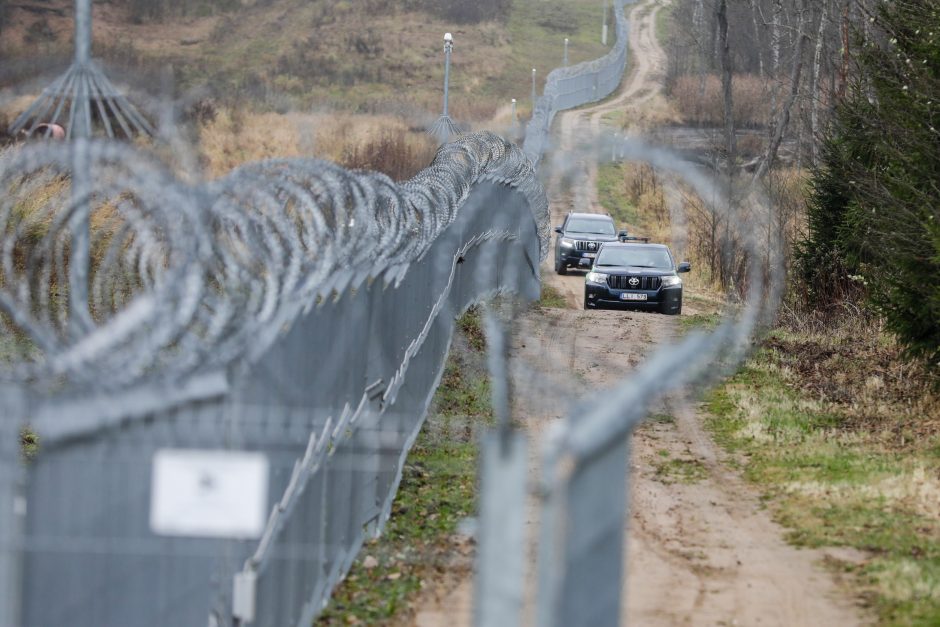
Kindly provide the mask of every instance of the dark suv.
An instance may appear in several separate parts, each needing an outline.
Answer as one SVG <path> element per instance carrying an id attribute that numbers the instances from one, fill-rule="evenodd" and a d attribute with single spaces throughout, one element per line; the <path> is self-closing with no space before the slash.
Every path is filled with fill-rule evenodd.
<path id="1" fill-rule="evenodd" d="M 682 308 L 683 283 L 678 274 L 689 272 L 692 266 L 688 261 L 676 265 L 668 246 L 657 244 L 627 242 L 623 243 L 606 243 L 601 248 L 591 270 L 586 276 L 584 305 L 585 309 L 613 307 L 656 310 L 667 315 L 680 315 Z"/>
<path id="2" fill-rule="evenodd" d="M 617 231 L 613 219 L 608 215 L 584 213 L 569 213 L 563 225 L 554 229 L 557 234 L 555 245 L 555 271 L 563 276 L 569 267 L 589 269 L 603 243 L 616 241 L 627 236 L 627 231 Z"/>

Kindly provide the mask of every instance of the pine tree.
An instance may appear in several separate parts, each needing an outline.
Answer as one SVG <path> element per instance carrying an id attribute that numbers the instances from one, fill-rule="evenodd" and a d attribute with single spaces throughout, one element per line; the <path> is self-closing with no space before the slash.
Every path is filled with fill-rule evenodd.
<path id="1" fill-rule="evenodd" d="M 825 143 L 821 164 L 815 173 L 809 213 L 809 236 L 801 247 L 801 271 L 812 287 L 809 297 L 821 305 L 832 295 L 826 287 L 839 275 L 857 274 L 865 280 L 869 300 L 884 315 L 887 325 L 910 349 L 940 369 L 940 0 L 902 0 L 882 4 L 874 18 L 877 34 L 864 43 L 858 58 L 856 77 L 845 102 L 838 109 L 830 138 Z"/>

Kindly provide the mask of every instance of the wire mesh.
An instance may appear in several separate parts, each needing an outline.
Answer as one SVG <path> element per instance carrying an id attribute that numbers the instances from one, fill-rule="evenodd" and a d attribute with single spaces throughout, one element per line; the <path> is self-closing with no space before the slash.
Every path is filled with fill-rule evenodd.
<path id="1" fill-rule="evenodd" d="M 212 183 L 192 185 L 179 182 L 163 165 L 130 147 L 109 142 L 31 146 L 5 154 L 0 162 L 0 327 L 13 341 L 0 377 L 26 393 L 0 395 L 8 431 L 28 421 L 43 441 L 41 454 L 25 466 L 23 481 L 0 483 L 4 523 L 0 528 L 6 581 L 22 581 L 22 591 L 6 585 L 7 625 L 129 625 L 210 624 L 309 624 L 351 564 L 364 540 L 381 529 L 389 515 L 405 456 L 420 429 L 450 345 L 455 315 L 479 300 L 505 291 L 537 299 L 540 262 L 549 250 L 548 202 L 535 170 L 549 144 L 550 127 L 556 112 L 605 98 L 618 86 L 626 63 L 627 31 L 622 0 L 615 1 L 617 44 L 603 59 L 553 71 L 530 122 L 523 151 L 488 133 L 471 134 L 442 147 L 431 166 L 406 183 L 313 160 L 285 159 L 249 164 Z M 255 452 L 267 459 L 266 519 L 256 537 L 179 537 L 153 528 L 154 458 L 166 450 Z M 69 271 L 76 215 L 84 214 L 90 227 L 88 276 Z M 88 319 L 79 325 L 71 295 L 81 277 L 88 281 Z M 88 188 L 72 194 L 68 183 L 78 170 L 89 172 Z M 18 449 L 6 447 L 2 463 L 18 468 Z"/>
<path id="2" fill-rule="evenodd" d="M 3 324 L 23 341 L 4 377 L 29 391 L 23 406 L 4 405 L 11 425 L 28 421 L 42 440 L 41 454 L 27 465 L 23 487 L 4 485 L 4 498 L 20 490 L 29 508 L 5 521 L 4 539 L 20 524 L 18 579 L 22 581 L 21 614 L 10 625 L 203 624 L 207 615 L 217 624 L 308 624 L 350 565 L 364 539 L 387 521 L 404 457 L 420 427 L 443 367 L 456 315 L 480 299 L 503 291 L 538 298 L 538 266 L 545 248 L 547 200 L 522 152 L 491 134 L 477 134 L 442 148 L 431 167 L 400 187 L 376 173 L 352 173 L 319 161 L 274 161 L 248 166 L 199 189 L 185 186 L 125 145 L 89 143 L 93 189 L 82 202 L 114 218 L 107 231 L 93 218 L 94 248 L 107 251 L 91 269 L 94 327 L 84 335 L 76 334 L 69 309 L 46 296 L 65 281 L 71 194 L 53 194 L 32 213 L 17 210 L 41 188 L 67 176 L 74 156 L 69 146 L 31 146 L 5 156 L 0 177 L 5 187 L 2 298 Z M 164 450 L 261 452 L 270 465 L 267 493 L 273 509 L 257 540 L 166 536 L 153 528 L 154 460 Z M 36 221 L 52 225 L 28 247 L 22 245 Z"/>

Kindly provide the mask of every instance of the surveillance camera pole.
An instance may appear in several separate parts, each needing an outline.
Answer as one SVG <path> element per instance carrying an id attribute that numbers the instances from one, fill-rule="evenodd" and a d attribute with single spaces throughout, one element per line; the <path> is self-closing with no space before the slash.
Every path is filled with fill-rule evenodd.
<path id="1" fill-rule="evenodd" d="M 451 57 L 453 49 L 453 41 L 451 33 L 447 33 L 444 37 L 445 65 L 444 90 L 444 97 L 443 114 L 445 117 L 449 116 L 449 84 L 451 61 Z"/>
<path id="2" fill-rule="evenodd" d="M 449 83 L 450 77 L 451 57 L 453 50 L 453 35 L 449 32 L 444 35 L 445 66 L 444 79 L 443 115 L 432 125 L 428 132 L 433 135 L 442 143 L 447 142 L 452 135 L 458 135 L 460 131 L 456 124 L 449 115 Z"/>

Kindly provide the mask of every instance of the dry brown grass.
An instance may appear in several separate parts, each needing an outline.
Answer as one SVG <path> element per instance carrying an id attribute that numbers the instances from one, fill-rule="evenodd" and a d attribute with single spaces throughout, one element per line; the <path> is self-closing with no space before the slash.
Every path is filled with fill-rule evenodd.
<path id="1" fill-rule="evenodd" d="M 768 347 L 776 351 L 785 367 L 792 371 L 792 379 L 805 396 L 839 408 L 847 417 L 840 427 L 845 431 L 875 433 L 888 448 L 901 449 L 920 446 L 919 438 L 935 437 L 940 431 L 940 378 L 925 368 L 923 362 L 907 357 L 902 346 L 885 330 L 883 321 L 874 315 L 845 304 L 842 316 L 823 316 L 784 308 L 779 318 L 784 332 L 768 340 Z"/>
<path id="2" fill-rule="evenodd" d="M 704 83 L 699 75 L 685 75 L 678 78 L 671 90 L 671 95 L 679 114 L 686 123 L 699 125 L 716 126 L 723 126 L 723 102 L 721 82 L 719 76 L 710 74 L 704 77 Z M 738 75 L 733 78 L 733 113 L 737 125 L 747 127 L 761 127 L 767 124 L 767 104 L 770 98 L 770 84 L 753 75 Z"/>
<path id="3" fill-rule="evenodd" d="M 247 113 L 223 108 L 218 111 L 213 119 L 199 129 L 201 153 L 207 173 L 211 176 L 221 176 L 238 166 L 248 162 L 277 157 L 316 157 L 336 162 L 349 167 L 381 171 L 397 179 L 408 178 L 429 164 L 437 147 L 424 132 L 410 129 L 404 121 L 393 116 L 379 115 L 276 113 Z"/>

